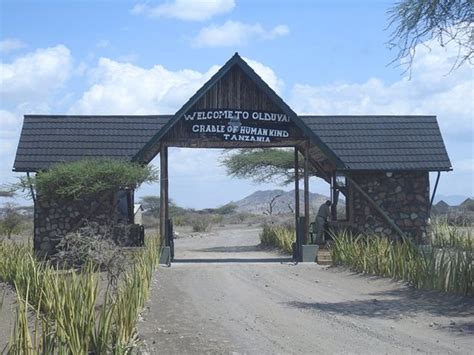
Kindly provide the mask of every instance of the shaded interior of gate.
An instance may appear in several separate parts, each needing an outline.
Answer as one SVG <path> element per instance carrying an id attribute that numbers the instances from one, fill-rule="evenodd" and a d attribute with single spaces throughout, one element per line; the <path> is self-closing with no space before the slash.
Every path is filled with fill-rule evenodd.
<path id="1" fill-rule="evenodd" d="M 297 115 L 255 72 L 237 53 L 173 115 L 129 116 L 71 116 L 29 115 L 25 117 L 13 171 L 24 172 L 37 172 L 59 162 L 75 160 L 87 157 L 103 157 L 125 159 L 147 164 L 158 155 L 160 160 L 160 195 L 161 199 L 160 220 L 162 240 L 166 247 L 171 245 L 168 205 L 168 147 L 205 148 L 258 148 L 285 147 L 294 150 L 295 178 L 295 219 L 297 227 L 297 245 L 307 244 L 309 225 L 309 175 L 321 178 L 330 184 L 334 220 L 339 193 L 344 195 L 348 208 L 346 219 L 337 223 L 363 233 L 373 232 L 389 236 L 410 236 L 421 238 L 426 234 L 431 200 L 429 193 L 429 171 L 451 171 L 451 166 L 435 116 L 331 116 Z M 301 179 L 304 193 L 303 206 L 299 206 L 299 195 Z"/>

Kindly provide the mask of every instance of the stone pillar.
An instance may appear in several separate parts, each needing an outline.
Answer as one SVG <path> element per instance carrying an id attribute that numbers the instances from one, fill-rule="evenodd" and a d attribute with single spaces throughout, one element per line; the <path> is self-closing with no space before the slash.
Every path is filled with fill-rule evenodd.
<path id="1" fill-rule="evenodd" d="M 406 235 L 418 241 L 422 241 L 427 237 L 429 213 L 429 177 L 428 172 L 380 172 L 375 173 L 354 173 L 350 175 L 359 185 L 395 223 Z M 353 198 L 351 206 L 353 210 L 353 225 L 357 231 L 367 234 L 378 234 L 396 238 L 396 234 L 388 224 L 360 193 L 352 189 Z"/>

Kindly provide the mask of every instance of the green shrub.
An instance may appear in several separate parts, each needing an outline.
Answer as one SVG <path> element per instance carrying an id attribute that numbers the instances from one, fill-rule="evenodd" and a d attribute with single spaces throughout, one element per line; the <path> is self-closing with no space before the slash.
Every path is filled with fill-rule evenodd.
<path id="1" fill-rule="evenodd" d="M 294 228 L 290 226 L 279 226 L 269 225 L 265 224 L 260 235 L 260 241 L 263 246 L 270 246 L 275 247 L 286 253 L 292 253 L 292 244 L 296 241 L 296 236 Z"/>
<path id="2" fill-rule="evenodd" d="M 21 232 L 25 227 L 26 222 L 27 218 L 21 215 L 18 211 L 17 207 L 12 204 L 8 203 L 0 209 L 0 235 L 4 235 L 8 238 L 11 238 L 12 235 Z"/>
<path id="3" fill-rule="evenodd" d="M 406 281 L 418 288 L 426 288 L 469 295 L 474 295 L 473 281 L 474 279 L 473 264 L 474 249 L 462 249 L 441 248 L 430 246 L 417 246 L 408 240 L 394 241 L 378 236 L 355 236 L 347 232 L 342 232 L 334 236 L 334 242 L 331 246 L 332 260 L 334 264 L 346 265 L 359 272 L 383 276 Z"/>
<path id="4" fill-rule="evenodd" d="M 205 232 L 209 230 L 212 224 L 212 216 L 204 215 L 200 215 L 198 216 L 194 216 L 191 220 L 191 224 L 193 232 Z"/>
<path id="5" fill-rule="evenodd" d="M 432 228 L 432 239 L 431 244 L 434 246 L 444 248 L 451 248 L 463 250 L 474 250 L 474 239 L 473 226 L 469 225 L 458 225 L 449 223 L 447 218 L 437 218 L 433 221 Z"/>
<path id="6" fill-rule="evenodd" d="M 112 192 L 122 189 L 134 189 L 144 182 L 151 182 L 156 180 L 158 176 L 155 170 L 149 166 L 143 166 L 138 164 L 120 160 L 96 159 L 91 159 L 87 160 L 80 160 L 72 162 L 58 164 L 43 172 L 38 173 L 35 177 L 21 179 L 20 185 L 27 190 L 31 184 L 36 192 L 45 199 L 76 199 L 106 192 Z"/>

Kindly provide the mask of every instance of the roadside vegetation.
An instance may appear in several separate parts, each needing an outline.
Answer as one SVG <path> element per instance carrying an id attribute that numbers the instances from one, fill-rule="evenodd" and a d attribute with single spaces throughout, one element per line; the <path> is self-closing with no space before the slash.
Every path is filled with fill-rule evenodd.
<path id="1" fill-rule="evenodd" d="M 464 230 L 444 224 L 434 226 L 432 243 L 429 245 L 417 246 L 409 240 L 394 241 L 376 236 L 351 235 L 348 231 L 334 235 L 334 242 L 331 247 L 332 262 L 336 265 L 347 265 L 356 271 L 374 275 L 378 275 L 406 281 L 414 287 L 432 289 L 466 295 L 474 296 L 474 248 L 472 227 Z"/>
<path id="2" fill-rule="evenodd" d="M 38 259 L 35 255 L 31 243 L 18 238 L 10 238 L 16 232 L 6 233 L 8 239 L 0 240 L 0 281 L 10 284 L 16 292 L 16 316 L 7 348 L 2 350 L 9 354 L 121 354 L 130 353 L 138 341 L 136 326 L 138 316 L 148 296 L 153 270 L 158 262 L 160 241 L 158 236 L 147 236 L 144 247 L 122 248 L 115 243 L 112 234 L 116 225 L 113 220 L 99 224 L 83 220 L 81 225 L 64 236 L 56 248 L 56 253 L 48 260 Z M 69 163 L 59 164 L 30 178 L 23 178 L 17 186 L 33 197 L 38 196 L 48 201 L 61 200 L 93 201 L 99 194 L 112 193 L 121 189 L 133 189 L 145 182 L 155 181 L 157 174 L 152 168 L 122 161 L 102 160 L 85 160 Z M 19 221 L 4 213 L 0 222 L 12 220 L 9 226 Z"/>
<path id="3" fill-rule="evenodd" d="M 291 254 L 292 252 L 292 245 L 295 241 L 296 237 L 295 230 L 293 226 L 285 225 L 269 225 L 267 224 L 263 226 L 263 229 L 260 235 L 260 241 L 263 246 L 274 247 L 282 251 L 283 252 Z"/>
<path id="4" fill-rule="evenodd" d="M 17 294 L 16 320 L 13 327 L 7 351 L 9 354 L 58 353 L 84 354 L 93 353 L 127 353 L 136 345 L 138 340 L 135 327 L 139 313 L 148 297 L 152 273 L 158 259 L 158 237 L 148 237 L 145 247 L 136 251 L 132 261 L 121 276 L 116 287 L 109 281 L 101 290 L 101 276 L 97 267 L 91 261 L 79 271 L 74 269 L 61 270 L 50 263 L 36 260 L 29 245 L 21 245 L 6 241 L 0 242 L 0 281 L 7 282 L 13 286 Z"/>

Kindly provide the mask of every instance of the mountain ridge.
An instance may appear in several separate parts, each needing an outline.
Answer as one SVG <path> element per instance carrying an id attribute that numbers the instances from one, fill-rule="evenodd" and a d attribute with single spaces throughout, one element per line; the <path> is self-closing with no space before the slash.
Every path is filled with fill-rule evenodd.
<path id="1" fill-rule="evenodd" d="M 244 212 L 256 214 L 276 214 L 293 213 L 295 206 L 295 190 L 287 191 L 279 189 L 273 190 L 259 190 L 237 201 L 230 202 L 238 207 L 235 209 L 239 212 Z M 313 214 L 329 197 L 316 193 L 309 192 L 310 209 Z M 300 190 L 300 208 L 303 209 L 304 194 L 303 190 Z"/>

